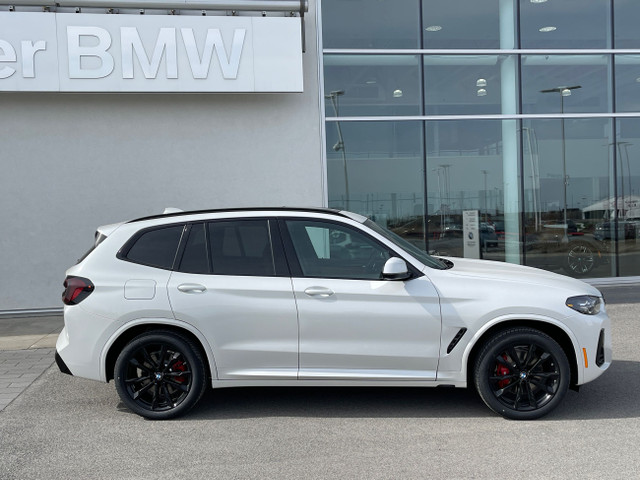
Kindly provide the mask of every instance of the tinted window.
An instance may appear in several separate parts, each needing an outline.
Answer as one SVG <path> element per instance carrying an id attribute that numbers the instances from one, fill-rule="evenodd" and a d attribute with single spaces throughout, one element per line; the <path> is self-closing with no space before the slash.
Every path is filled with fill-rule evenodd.
<path id="1" fill-rule="evenodd" d="M 189 235 L 181 261 L 179 271 L 187 273 L 204 274 L 210 273 L 210 267 L 207 249 L 204 224 L 196 224 L 191 227 Z"/>
<path id="2" fill-rule="evenodd" d="M 142 234 L 135 242 L 126 254 L 126 258 L 133 262 L 171 270 L 178 245 L 184 226 L 183 224 L 174 226 L 150 230 Z"/>
<path id="3" fill-rule="evenodd" d="M 209 238 L 213 269 L 213 274 L 238 275 L 275 276 L 274 260 L 268 220 L 240 220 L 238 221 L 230 221 L 216 222 L 209 224 Z"/>
<path id="4" fill-rule="evenodd" d="M 376 280 L 381 278 L 382 269 L 386 261 L 390 256 L 390 252 L 371 238 L 356 230 L 348 227 L 328 222 L 296 220 L 288 220 L 286 223 L 303 275 L 309 277 L 321 277 Z"/>

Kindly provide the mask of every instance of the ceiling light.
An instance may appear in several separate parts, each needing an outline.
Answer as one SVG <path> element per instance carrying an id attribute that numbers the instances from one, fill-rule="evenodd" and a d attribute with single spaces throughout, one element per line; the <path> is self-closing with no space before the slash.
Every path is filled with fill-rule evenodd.
<path id="1" fill-rule="evenodd" d="M 640 83 L 640 77 L 637 77 L 635 81 L 638 83 Z"/>
<path id="2" fill-rule="evenodd" d="M 437 25 L 433 25 L 425 28 L 426 31 L 432 32 L 436 32 L 442 30 L 442 26 Z"/>
<path id="3" fill-rule="evenodd" d="M 487 82 L 486 79 L 482 78 L 478 78 L 476 82 L 476 86 L 479 87 L 483 87 L 487 86 Z"/>
<path id="4" fill-rule="evenodd" d="M 402 90 L 398 89 L 397 89 L 393 91 L 393 97 L 395 98 L 399 98 L 403 96 L 403 94 Z"/>
<path id="5" fill-rule="evenodd" d="M 477 90 L 477 96 L 482 97 L 487 95 L 487 93 L 486 89 L 482 88 L 481 88 Z"/>
<path id="6" fill-rule="evenodd" d="M 530 0 L 530 3 L 545 3 L 549 0 Z"/>
<path id="7" fill-rule="evenodd" d="M 555 31 L 558 28 L 554 26 L 547 26 L 539 29 L 539 31 L 544 33 L 549 32 Z"/>

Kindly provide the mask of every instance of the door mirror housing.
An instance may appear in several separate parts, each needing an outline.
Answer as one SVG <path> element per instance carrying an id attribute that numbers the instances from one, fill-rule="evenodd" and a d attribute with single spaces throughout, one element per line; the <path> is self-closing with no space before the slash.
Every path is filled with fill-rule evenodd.
<path id="1" fill-rule="evenodd" d="M 410 278 L 411 274 L 408 269 L 406 262 L 402 259 L 397 257 L 390 257 L 385 263 L 382 274 L 382 278 L 388 280 L 404 280 Z"/>

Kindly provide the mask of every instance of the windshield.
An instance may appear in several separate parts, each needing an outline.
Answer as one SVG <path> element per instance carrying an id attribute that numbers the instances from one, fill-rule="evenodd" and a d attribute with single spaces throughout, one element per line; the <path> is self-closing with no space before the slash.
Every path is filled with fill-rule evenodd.
<path id="1" fill-rule="evenodd" d="M 410 254 L 428 267 L 436 269 L 446 269 L 449 267 L 438 259 L 433 257 L 396 234 L 383 228 L 371 220 L 367 220 L 363 223 L 365 225 L 392 242 Z"/>

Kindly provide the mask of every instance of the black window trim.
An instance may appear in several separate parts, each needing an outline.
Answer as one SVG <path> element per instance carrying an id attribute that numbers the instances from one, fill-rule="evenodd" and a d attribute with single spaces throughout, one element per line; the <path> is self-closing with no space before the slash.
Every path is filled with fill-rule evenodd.
<path id="1" fill-rule="evenodd" d="M 402 255 L 395 249 L 390 247 L 373 236 L 368 231 L 356 227 L 350 224 L 330 219 L 315 217 L 284 216 L 278 218 L 278 222 L 290 271 L 293 278 L 306 278 L 335 279 L 359 281 L 377 281 L 370 279 L 360 279 L 344 277 L 328 276 L 305 276 L 301 267 L 291 238 L 286 223 L 288 220 L 319 222 L 334 224 L 346 228 L 351 229 L 367 237 L 375 243 L 390 252 L 391 257 L 398 257 L 406 262 L 410 275 L 405 281 L 423 276 L 423 273 L 415 267 Z M 380 281 L 385 280 L 380 277 Z"/>

